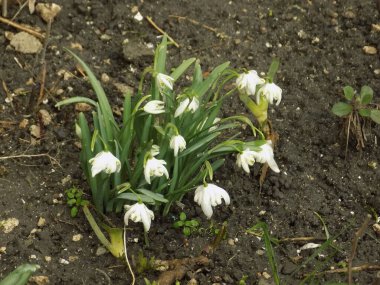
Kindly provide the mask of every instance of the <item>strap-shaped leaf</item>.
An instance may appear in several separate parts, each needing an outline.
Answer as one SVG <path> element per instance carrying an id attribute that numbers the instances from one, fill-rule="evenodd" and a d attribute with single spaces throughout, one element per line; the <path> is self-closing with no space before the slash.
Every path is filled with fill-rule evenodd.
<path id="1" fill-rule="evenodd" d="M 163 195 L 158 193 L 155 193 L 149 190 L 145 189 L 138 189 L 136 190 L 143 194 L 155 200 L 163 203 L 167 203 L 168 201 L 169 200 L 165 199 Z"/>
<path id="2" fill-rule="evenodd" d="M 100 108 L 105 118 L 105 121 L 106 127 L 112 130 L 110 124 L 114 125 L 115 126 L 117 125 L 113 116 L 112 110 L 107 98 L 104 90 L 100 83 L 92 71 L 84 61 L 73 52 L 67 49 L 64 49 L 72 55 L 85 71 L 92 86 L 96 94 Z M 107 140 L 112 140 L 115 138 L 111 137 L 108 137 Z"/>
<path id="3" fill-rule="evenodd" d="M 191 58 L 187 60 L 185 60 L 172 72 L 170 76 L 176 81 L 189 67 L 193 64 L 196 59 L 195 58 Z"/>
<path id="4" fill-rule="evenodd" d="M 63 100 L 59 102 L 54 106 L 57 107 L 62 107 L 60 106 L 76 103 L 86 103 L 92 105 L 96 107 L 97 105 L 97 103 L 93 100 L 89 98 L 85 97 L 77 96 L 78 97 L 74 97 Z"/>

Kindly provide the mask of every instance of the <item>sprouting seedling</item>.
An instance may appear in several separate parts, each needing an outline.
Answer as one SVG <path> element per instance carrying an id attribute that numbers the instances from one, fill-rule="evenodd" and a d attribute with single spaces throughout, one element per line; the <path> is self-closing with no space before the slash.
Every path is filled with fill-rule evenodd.
<path id="1" fill-rule="evenodd" d="M 197 230 L 199 226 L 199 222 L 196 219 L 188 220 L 186 214 L 183 212 L 181 212 L 179 216 L 179 220 L 174 223 L 173 226 L 174 228 L 179 229 L 177 228 L 182 228 L 183 233 L 186 237 L 190 236 L 193 232 Z"/>
<path id="2" fill-rule="evenodd" d="M 369 119 L 380 125 L 380 115 L 379 104 L 373 103 L 373 90 L 368 86 L 363 86 L 361 89 L 360 94 L 356 93 L 354 89 L 350 86 L 345 86 L 343 89 L 346 102 L 339 102 L 333 105 L 332 110 L 333 113 L 338 116 L 346 119 L 345 125 L 346 139 L 346 154 L 347 152 L 349 138 L 351 133 L 355 136 L 357 143 L 357 149 L 363 149 L 365 145 L 364 142 L 366 139 L 365 129 L 370 127 Z"/>
<path id="3" fill-rule="evenodd" d="M 65 191 L 67 199 L 67 205 L 71 208 L 70 213 L 71 217 L 73 218 L 77 216 L 80 207 L 87 205 L 89 205 L 89 201 L 85 199 L 81 198 L 83 197 L 83 191 L 75 187 L 71 187 L 73 188 L 68 189 Z"/>

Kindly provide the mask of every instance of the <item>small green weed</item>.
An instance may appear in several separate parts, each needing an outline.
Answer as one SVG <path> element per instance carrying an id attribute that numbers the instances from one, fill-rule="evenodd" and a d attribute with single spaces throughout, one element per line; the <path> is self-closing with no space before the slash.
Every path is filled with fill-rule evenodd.
<path id="1" fill-rule="evenodd" d="M 185 213 L 183 212 L 181 212 L 179 216 L 179 220 L 174 223 L 173 226 L 173 227 L 177 229 L 182 228 L 182 231 L 185 236 L 188 237 L 193 233 L 197 231 L 200 224 L 199 224 L 198 220 L 194 219 L 190 220 L 187 220 L 187 217 Z"/>
<path id="2" fill-rule="evenodd" d="M 73 218 L 77 216 L 78 215 L 79 207 L 83 206 L 87 206 L 89 205 L 89 201 L 85 199 L 83 199 L 83 191 L 75 187 L 66 190 L 65 192 L 67 199 L 67 204 L 71 209 L 70 214 Z"/>
<path id="3" fill-rule="evenodd" d="M 373 90 L 368 86 L 363 86 L 361 89 L 360 94 L 356 93 L 354 89 L 350 86 L 344 86 L 343 91 L 346 102 L 339 102 L 333 105 L 332 110 L 333 113 L 338 116 L 346 119 L 345 129 L 346 135 L 346 153 L 350 134 L 351 133 L 355 136 L 357 143 L 357 149 L 361 149 L 365 146 L 364 142 L 366 139 L 365 129 L 370 127 L 369 119 L 378 124 L 380 124 L 380 114 L 379 105 L 373 103 Z"/>

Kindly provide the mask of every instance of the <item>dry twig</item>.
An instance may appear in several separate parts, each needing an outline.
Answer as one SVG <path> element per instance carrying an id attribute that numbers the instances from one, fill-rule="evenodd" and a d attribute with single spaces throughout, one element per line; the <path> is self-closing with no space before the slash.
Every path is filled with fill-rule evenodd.
<path id="1" fill-rule="evenodd" d="M 18 155 L 4 156 L 0 157 L 0 160 L 14 159 L 19 158 L 27 158 L 44 157 L 48 157 L 51 163 L 51 164 L 55 164 L 61 167 L 62 169 L 62 167 L 57 159 L 51 156 L 47 153 L 44 153 L 40 154 L 22 154 Z"/>
<path id="2" fill-rule="evenodd" d="M 146 18 L 149 23 L 158 31 L 162 34 L 164 35 L 166 34 L 169 40 L 178 48 L 179 48 L 179 44 L 171 37 L 164 31 L 160 28 L 157 25 L 152 19 L 151 17 L 147 16 Z"/>
<path id="3" fill-rule="evenodd" d="M 358 243 L 360 238 L 364 235 L 365 231 L 367 228 L 371 219 L 371 215 L 367 215 L 362 225 L 357 232 L 356 231 L 352 241 L 351 254 L 348 261 L 348 269 L 347 267 L 348 275 L 348 284 L 351 285 L 352 283 L 352 274 L 353 270 L 352 263 L 354 258 L 356 254 Z M 377 268 L 380 269 L 380 267 Z"/>
<path id="4" fill-rule="evenodd" d="M 218 37 L 223 39 L 224 38 L 231 38 L 223 32 L 218 31 L 217 29 L 209 26 L 205 24 L 200 23 L 200 22 L 190 18 L 182 16 L 173 15 L 169 15 L 170 18 L 174 18 L 178 20 L 178 21 L 183 20 L 185 20 L 195 25 L 200 26 L 212 32 Z"/>
<path id="5" fill-rule="evenodd" d="M 45 37 L 44 35 L 36 31 L 31 28 L 21 24 L 15 23 L 17 22 L 12 21 L 0 16 L 0 22 L 1 22 L 8 25 L 13 27 L 17 29 L 28 33 L 32 35 L 41 39 L 44 39 Z"/>

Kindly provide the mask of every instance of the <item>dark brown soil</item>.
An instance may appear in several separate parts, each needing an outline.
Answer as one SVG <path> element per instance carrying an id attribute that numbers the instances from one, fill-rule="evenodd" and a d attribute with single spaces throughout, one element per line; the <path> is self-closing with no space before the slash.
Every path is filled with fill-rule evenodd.
<path id="1" fill-rule="evenodd" d="M 73 106 L 58 110 L 53 105 L 67 96 L 93 96 L 90 87 L 81 77 L 65 80 L 57 74 L 61 68 L 75 73 L 75 63 L 62 49 L 78 42 L 83 48 L 80 54 L 99 77 L 105 72 L 112 80 L 103 86 L 114 105 L 121 107 L 122 93 L 114 87 L 113 82 L 123 83 L 135 89 L 141 71 L 151 63 L 153 58 L 139 47 L 147 43 L 157 44 L 159 33 L 145 20 L 139 22 L 133 19 L 137 8 L 143 16 L 149 16 L 180 44 L 180 48 L 169 47 L 169 62 L 174 66 L 184 59 L 195 56 L 200 59 L 206 71 L 229 59 L 233 66 L 266 71 L 274 55 L 282 60 L 277 82 L 283 88 L 283 102 L 269 112 L 280 139 L 274 154 L 282 172 L 278 175 L 270 173 L 260 192 L 257 173 L 246 175 L 235 166 L 235 157 L 230 157 L 217 175 L 218 184 L 231 192 L 232 204 L 228 209 L 219 206 L 214 216 L 214 228 L 220 228 L 224 220 L 228 222 L 227 235 L 215 252 L 209 256 L 212 263 L 185 277 L 184 284 L 193 276 L 201 284 L 236 284 L 244 275 L 248 275 L 247 284 L 272 284 L 272 278 L 265 280 L 260 277 L 264 271 L 274 276 L 264 251 L 264 242 L 245 231 L 260 221 L 266 221 L 273 237 L 324 237 L 323 227 L 315 212 L 322 217 L 331 236 L 336 237 L 335 248 L 329 247 L 311 260 L 305 267 L 300 267 L 316 249 L 296 252 L 303 245 L 292 242 L 274 246 L 281 284 L 300 284 L 307 273 L 324 271 L 347 263 L 354 233 L 361 225 L 368 213 L 380 215 L 380 168 L 370 167 L 375 162 L 380 163 L 380 153 L 376 138 L 380 136 L 380 127 L 375 125 L 363 151 L 356 150 L 354 141 L 350 142 L 347 160 L 344 155 L 345 140 L 342 134 L 342 121 L 330 113 L 331 106 L 342 98 L 342 87 L 349 84 L 357 89 L 366 84 L 374 89 L 376 102 L 380 103 L 379 56 L 363 53 L 363 46 L 372 46 L 380 50 L 379 32 L 372 31 L 372 24 L 380 24 L 380 19 L 375 2 L 370 0 L 304 1 L 299 0 L 187 1 L 66 0 L 56 2 L 64 8 L 54 23 L 46 56 L 48 64 L 46 83 L 49 102 L 39 107 L 48 110 L 54 121 L 44 129 L 39 144 L 31 146 L 30 125 L 39 123 L 38 116 L 27 110 L 32 87 L 26 82 L 37 73 L 34 55 L 21 54 L 9 48 L 3 32 L 16 30 L 0 23 L 0 78 L 11 92 L 23 87 L 27 93 L 13 98 L 12 105 L 5 102 L 5 91 L 0 88 L 0 220 L 15 217 L 21 222 L 11 233 L 0 232 L 0 247 L 6 247 L 6 253 L 0 253 L 0 279 L 20 264 L 30 262 L 41 265 L 37 275 L 49 276 L 50 284 L 129 284 L 131 279 L 127 267 L 109 254 L 96 255 L 99 244 L 81 212 L 76 219 L 70 218 L 70 211 L 65 203 L 64 190 L 74 185 L 88 190 L 78 163 L 79 151 L 76 147 L 73 124 L 76 115 Z M 204 231 L 185 240 L 180 231 L 173 229 L 172 225 L 180 210 L 175 208 L 166 218 L 156 218 L 149 234 L 151 245 L 144 248 L 140 224 L 128 232 L 128 251 L 134 261 L 141 249 L 146 257 L 168 259 L 198 256 L 215 236 Z M 380 241 L 372 228 L 373 220 L 359 243 L 354 266 L 380 263 Z M 203 229 L 210 225 L 190 196 L 183 201 L 188 217 L 201 219 Z M 330 282 L 347 282 L 347 273 L 319 275 L 304 284 L 326 284 Z M 25 8 L 15 21 L 46 29 L 45 25 L 37 15 L 30 15 Z M 374 284 L 378 272 L 362 271 L 354 274 L 354 284 Z M 225 107 L 226 114 L 247 112 L 238 98 L 231 98 Z M 154 280 L 159 274 L 149 270 L 137 276 L 137 284 L 144 284 L 143 277 Z M 122 43 L 127 38 L 134 44 L 133 51 L 124 56 Z M 186 20 L 179 21 L 171 15 L 182 16 L 196 20 L 199 24 Z M 22 130 L 18 124 L 26 117 L 29 121 L 29 126 Z M 71 240 L 74 234 L 84 235 L 78 243 Z M 46 225 L 37 227 L 39 217 L 46 219 Z M 115 223 L 122 225 L 122 217 L 114 217 Z M 14 5 L 9 11 L 12 16 L 18 9 Z M 26 155 L 20 158 L 3 158 L 15 155 Z M 47 153 L 52 159 L 47 156 L 27 156 Z M 58 96 L 54 89 L 64 90 Z M 62 259 L 68 260 L 70 264 L 62 264 Z"/>

